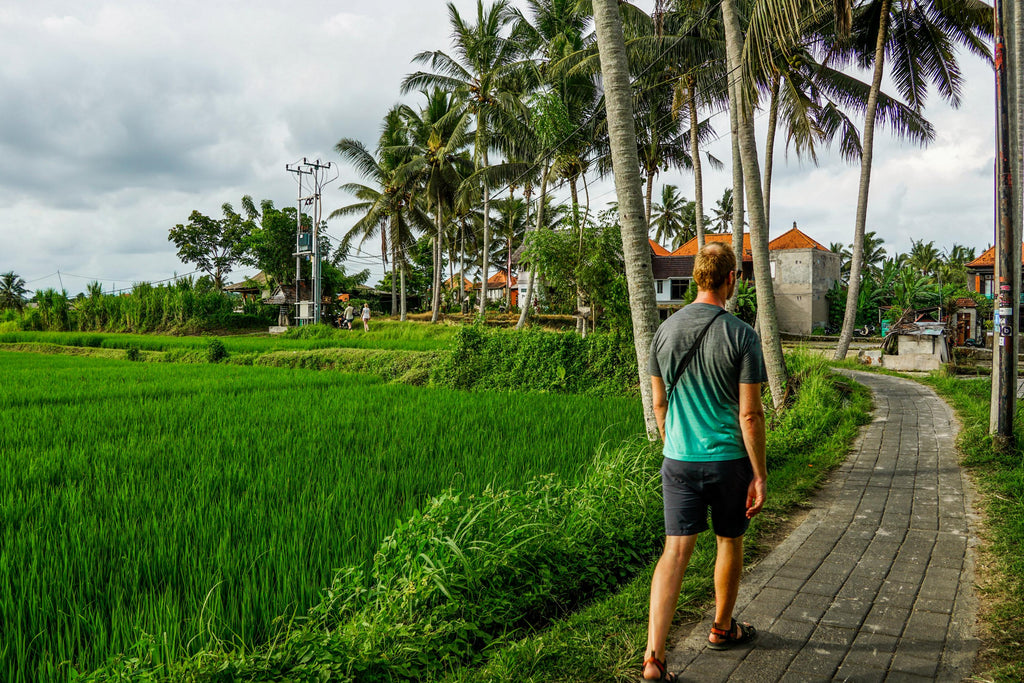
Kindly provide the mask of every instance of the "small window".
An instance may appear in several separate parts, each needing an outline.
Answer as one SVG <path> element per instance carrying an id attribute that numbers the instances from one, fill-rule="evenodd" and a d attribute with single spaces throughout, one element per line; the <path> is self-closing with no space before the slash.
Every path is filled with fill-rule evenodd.
<path id="1" fill-rule="evenodd" d="M 770 276 L 773 280 L 776 276 L 776 261 L 772 260 L 771 262 L 770 260 Z"/>
<path id="2" fill-rule="evenodd" d="M 656 280 L 656 291 L 659 295 L 663 293 L 663 284 L 664 284 L 662 280 L 658 280 L 657 282 Z"/>
<path id="3" fill-rule="evenodd" d="M 670 281 L 671 283 L 671 300 L 683 300 L 685 296 L 689 284 L 688 280 L 682 279 L 674 279 Z"/>

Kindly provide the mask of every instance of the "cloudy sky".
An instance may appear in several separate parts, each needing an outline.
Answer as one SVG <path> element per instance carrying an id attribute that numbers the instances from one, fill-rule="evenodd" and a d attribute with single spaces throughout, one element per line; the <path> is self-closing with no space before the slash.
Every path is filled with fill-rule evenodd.
<path id="1" fill-rule="evenodd" d="M 34 289 L 62 286 L 74 295 L 93 279 L 112 289 L 143 280 L 156 281 L 192 270 L 178 260 L 166 233 L 194 209 L 216 217 L 225 201 L 237 206 L 244 193 L 285 206 L 294 202 L 296 185 L 284 165 L 305 157 L 338 162 L 333 146 L 340 137 L 353 137 L 374 145 L 383 113 L 400 98 L 400 79 L 417 68 L 409 60 L 420 50 L 449 48 L 446 4 L 440 0 L 335 1 L 135 0 L 21 0 L 0 5 L 0 221 L 0 272 L 15 271 Z M 975 57 L 963 57 L 966 84 L 963 106 L 956 112 L 933 96 L 927 115 L 937 129 L 937 140 L 926 150 L 895 142 L 886 134 L 877 135 L 868 229 L 878 232 L 893 250 L 907 251 L 912 239 L 934 240 L 940 248 L 959 243 L 982 249 L 992 243 L 993 88 L 991 70 Z M 796 223 L 820 242 L 852 241 L 859 169 L 826 152 L 817 167 L 783 158 L 780 144 L 772 208 L 773 236 Z M 705 172 L 705 197 L 709 206 L 730 182 L 730 171 Z M 350 270 L 381 269 L 370 244 L 349 263 Z M 718 158 L 729 159 L 727 114 L 713 118 L 724 138 L 711 148 Z M 611 183 L 590 186 L 595 209 L 615 198 Z M 325 214 L 352 200 L 334 187 L 325 192 Z M 668 173 L 657 181 L 676 184 L 692 198 L 692 176 Z M 473 13 L 476 0 L 455 0 L 463 15 Z M 336 220 L 329 229 L 341 237 L 349 224 Z M 339 184 L 358 178 L 342 166 Z"/>

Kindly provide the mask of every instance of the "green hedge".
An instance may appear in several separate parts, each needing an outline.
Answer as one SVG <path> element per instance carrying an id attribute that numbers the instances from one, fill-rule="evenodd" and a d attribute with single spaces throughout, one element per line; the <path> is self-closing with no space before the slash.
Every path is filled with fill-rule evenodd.
<path id="1" fill-rule="evenodd" d="M 638 395 L 638 373 L 632 337 L 617 334 L 597 333 L 584 338 L 575 333 L 550 332 L 535 328 L 520 331 L 491 329 L 476 325 L 459 328 L 452 353 L 435 367 L 432 376 L 433 383 L 453 388 L 470 390 L 543 391 L 605 395 Z"/>

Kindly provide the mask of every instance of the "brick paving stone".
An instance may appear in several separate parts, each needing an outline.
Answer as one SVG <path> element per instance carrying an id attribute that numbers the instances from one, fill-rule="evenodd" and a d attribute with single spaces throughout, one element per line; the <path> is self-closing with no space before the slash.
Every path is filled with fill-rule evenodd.
<path id="1" fill-rule="evenodd" d="M 668 653 L 684 681 L 749 681 L 764 682 L 961 680 L 968 673 L 979 644 L 973 632 L 977 601 L 973 591 L 973 549 L 969 543 L 972 487 L 959 470 L 955 451 L 956 425 L 952 412 L 931 390 L 906 380 L 863 373 L 848 373 L 872 389 L 875 400 L 875 418 L 864 429 L 847 461 L 834 473 L 802 525 L 744 578 L 736 613 L 760 628 L 756 646 L 722 653 L 705 648 L 710 615 Z"/>

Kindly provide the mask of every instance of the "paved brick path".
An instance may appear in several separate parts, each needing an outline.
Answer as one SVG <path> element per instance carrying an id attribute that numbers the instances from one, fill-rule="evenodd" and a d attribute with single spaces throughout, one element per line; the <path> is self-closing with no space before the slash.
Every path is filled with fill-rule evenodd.
<path id="1" fill-rule="evenodd" d="M 722 653 L 705 648 L 711 615 L 668 654 L 669 669 L 677 671 L 683 681 L 871 681 L 962 680 L 970 673 L 978 645 L 973 633 L 976 607 L 973 585 L 973 545 L 969 531 L 971 490 L 956 461 L 954 442 L 957 426 L 951 409 L 928 388 L 907 380 L 866 373 L 848 373 L 874 391 L 875 420 L 862 431 L 847 462 L 834 473 L 805 522 L 743 579 L 736 616 L 757 626 L 761 635 L 756 646 Z"/>

